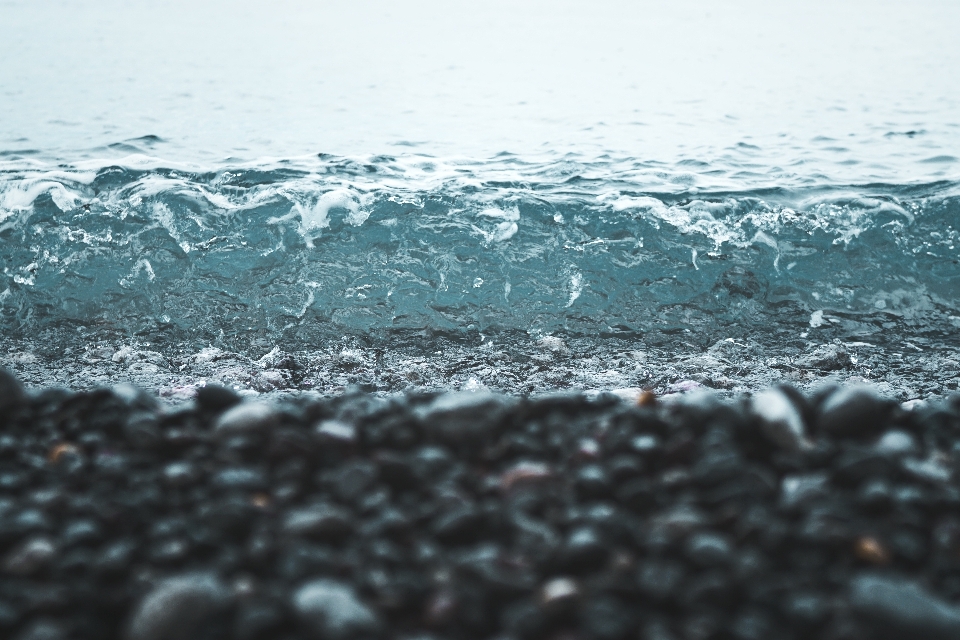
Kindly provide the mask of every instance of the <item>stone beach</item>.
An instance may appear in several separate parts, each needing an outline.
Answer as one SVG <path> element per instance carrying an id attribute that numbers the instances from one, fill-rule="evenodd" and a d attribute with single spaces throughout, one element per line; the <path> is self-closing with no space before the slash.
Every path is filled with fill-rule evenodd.
<path id="1" fill-rule="evenodd" d="M 202 386 L 178 405 L 126 384 L 80 391 L 45 388 L 26 391 L 12 374 L 0 372 L 0 637 L 22 640 L 93 638 L 136 640 L 208 639 L 265 640 L 354 639 L 755 640 L 960 638 L 960 439 L 960 398 L 902 405 L 861 384 L 829 385 L 801 392 L 788 384 L 725 397 L 701 389 L 674 395 L 559 392 L 518 398 L 489 392 L 409 392 L 383 397 L 352 387 L 335 396 L 279 394 L 246 399 L 224 386 Z"/>

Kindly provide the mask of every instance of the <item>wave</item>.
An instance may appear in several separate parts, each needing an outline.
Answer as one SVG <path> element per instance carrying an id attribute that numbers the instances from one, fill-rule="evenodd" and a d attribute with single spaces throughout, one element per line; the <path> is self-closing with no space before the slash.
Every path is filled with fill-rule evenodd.
<path id="1" fill-rule="evenodd" d="M 57 165 L 23 154 L 0 158 L 0 324 L 7 335 L 23 335 L 49 326 L 109 329 L 131 334 L 175 332 L 204 341 L 254 332 L 299 341 L 366 332 L 424 330 L 489 333 L 506 330 L 629 335 L 652 331 L 717 335 L 774 325 L 800 333 L 836 326 L 879 336 L 895 326 L 950 336 L 960 328 L 960 183 L 949 181 L 915 184 L 832 184 L 824 180 L 720 176 L 710 167 L 600 157 L 591 161 L 570 157 L 534 163 L 506 153 L 486 161 L 415 156 L 334 157 L 265 160 L 209 168 L 167 162 L 141 154 L 113 160 Z"/>

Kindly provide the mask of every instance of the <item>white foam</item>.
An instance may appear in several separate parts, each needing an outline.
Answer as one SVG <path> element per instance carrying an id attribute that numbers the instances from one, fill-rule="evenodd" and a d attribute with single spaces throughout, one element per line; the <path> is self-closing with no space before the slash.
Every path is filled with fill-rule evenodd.
<path id="1" fill-rule="evenodd" d="M 566 308 L 570 308 L 581 295 L 583 288 L 583 277 L 581 273 L 577 272 L 570 277 L 569 286 L 569 299 L 566 305 Z"/>

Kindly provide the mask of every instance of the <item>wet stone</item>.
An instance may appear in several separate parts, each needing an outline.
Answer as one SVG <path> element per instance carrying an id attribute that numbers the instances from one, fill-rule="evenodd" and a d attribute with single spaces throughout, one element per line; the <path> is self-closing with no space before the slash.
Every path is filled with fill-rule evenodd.
<path id="1" fill-rule="evenodd" d="M 936 596 L 912 581 L 867 574 L 854 578 L 850 585 L 850 600 L 855 611 L 862 616 L 864 622 L 873 627 L 881 637 L 897 640 L 912 638 L 927 638 L 931 640 L 943 640 L 960 637 L 960 609 Z"/>
<path id="2" fill-rule="evenodd" d="M 238 640 L 256 640 L 263 638 L 276 637 L 279 633 L 278 628 L 284 624 L 285 610 L 276 604 L 268 602 L 261 603 L 257 602 L 244 607 L 238 612 L 234 622 L 233 635 Z"/>
<path id="3" fill-rule="evenodd" d="M 336 474 L 334 482 L 336 492 L 343 500 L 354 501 L 368 490 L 378 478 L 378 468 L 373 462 L 362 460 L 344 465 Z"/>
<path id="4" fill-rule="evenodd" d="M 162 581 L 145 595 L 135 609 L 129 624 L 127 640 L 178 640 L 184 638 L 196 638 L 212 636 L 217 617 L 230 602 L 230 592 L 213 574 L 200 573 L 177 576 Z"/>
<path id="5" fill-rule="evenodd" d="M 784 507 L 793 508 L 827 495 L 829 477 L 824 473 L 815 473 L 811 474 L 784 477 L 781 484 L 781 495 L 780 502 Z"/>
<path id="6" fill-rule="evenodd" d="M 429 638 L 433 640 L 750 639 L 770 640 L 957 637 L 960 553 L 960 482 L 955 473 L 960 413 L 949 403 L 902 409 L 861 387 L 833 386 L 807 396 L 787 386 L 730 401 L 716 394 L 666 399 L 641 407 L 611 395 L 559 394 L 531 399 L 504 399 L 489 393 L 378 397 L 353 390 L 334 398 L 304 397 L 239 402 L 231 391 L 219 402 L 184 396 L 175 410 L 133 389 L 31 394 L 0 432 L 0 637 L 17 638 L 45 620 L 72 637 L 292 640 L 296 638 Z M 160 432 L 159 440 L 132 438 L 128 427 L 136 420 Z"/>
<path id="7" fill-rule="evenodd" d="M 371 634 L 377 631 L 379 624 L 376 613 L 360 600 L 353 588 L 342 582 L 326 579 L 318 579 L 305 584 L 294 592 L 292 606 L 309 637 L 321 640 L 344 640 Z"/>
<path id="8" fill-rule="evenodd" d="M 257 490 L 267 485 L 266 476 L 260 471 L 256 469 L 246 468 L 240 468 L 224 469 L 214 474 L 212 478 L 214 485 L 227 489 Z"/>
<path id="9" fill-rule="evenodd" d="M 702 532 L 694 534 L 687 540 L 685 552 L 688 558 L 695 564 L 704 567 L 728 564 L 732 559 L 732 547 L 728 538 L 722 534 Z"/>
<path id="10" fill-rule="evenodd" d="M 252 402 L 244 402 L 231 408 L 222 414 L 216 421 L 214 425 L 214 432 L 221 437 L 251 433 L 256 433 L 271 429 L 279 423 L 279 416 L 273 406 L 262 402 L 254 401 Z"/>
<path id="11" fill-rule="evenodd" d="M 949 481 L 953 474 L 953 470 L 945 464 L 934 458 L 923 459 L 908 458 L 902 461 L 902 468 L 915 478 L 934 484 L 941 484 Z"/>
<path id="12" fill-rule="evenodd" d="M 609 549 L 596 529 L 592 527 L 581 527 L 571 531 L 566 539 L 562 553 L 565 565 L 572 571 L 587 571 L 599 568 L 605 563 L 609 553 Z"/>
<path id="13" fill-rule="evenodd" d="M 737 640 L 765 640 L 770 637 L 772 624 L 769 615 L 759 609 L 748 609 L 738 613 L 732 622 L 730 628 L 733 635 Z"/>
<path id="14" fill-rule="evenodd" d="M 70 637 L 68 632 L 63 627 L 54 620 L 41 618 L 33 621 L 25 626 L 21 632 L 15 636 L 14 640 L 66 640 Z"/>
<path id="15" fill-rule="evenodd" d="M 579 495 L 584 499 L 593 499 L 603 497 L 609 493 L 611 489 L 611 481 L 606 471 L 601 465 L 595 464 L 589 464 L 579 469 L 576 474 L 575 484 Z"/>
<path id="16" fill-rule="evenodd" d="M 814 627 L 824 622 L 830 614 L 830 604 L 826 598 L 817 594 L 800 591 L 795 591 L 786 595 L 783 605 L 783 612 L 791 622 L 801 628 L 807 628 Z"/>
<path id="17" fill-rule="evenodd" d="M 0 600 L 0 630 L 9 630 L 18 622 L 20 615 L 17 609 L 11 604 L 4 600 Z"/>
<path id="18" fill-rule="evenodd" d="M 636 624 L 636 619 L 632 609 L 613 597 L 609 596 L 593 597 L 583 605 L 579 613 L 581 627 L 587 637 L 602 640 L 618 640 L 625 637 Z"/>
<path id="19" fill-rule="evenodd" d="M 877 442 L 875 446 L 876 452 L 883 455 L 898 456 L 904 456 L 916 453 L 917 449 L 917 445 L 915 439 L 909 433 L 898 430 L 892 430 L 885 433 Z"/>
<path id="20" fill-rule="evenodd" d="M 425 481 L 427 481 L 438 476 L 450 467 L 453 462 L 449 451 L 443 447 L 435 446 L 424 446 L 416 451 L 412 458 L 411 463 L 414 467 L 418 477 Z"/>
<path id="21" fill-rule="evenodd" d="M 684 579 L 686 572 L 683 565 L 678 562 L 667 559 L 651 559 L 641 563 L 638 569 L 637 578 L 637 583 L 640 591 L 655 600 L 660 601 L 671 599 L 679 595 L 679 590 Z"/>
<path id="22" fill-rule="evenodd" d="M 542 606 L 547 609 L 554 609 L 560 607 L 568 606 L 580 596 L 581 592 L 580 586 L 574 579 L 563 577 L 553 579 L 542 586 L 540 593 L 539 599 Z"/>
<path id="23" fill-rule="evenodd" d="M 11 519 L 11 523 L 16 531 L 24 533 L 38 531 L 45 531 L 51 528 L 50 518 L 42 511 L 38 509 L 24 509 L 18 513 Z"/>
<path id="24" fill-rule="evenodd" d="M 548 464 L 533 462 L 521 462 L 508 469 L 500 476 L 499 483 L 499 487 L 501 491 L 508 492 L 516 486 L 521 486 L 544 481 L 553 475 Z"/>
<path id="25" fill-rule="evenodd" d="M 102 539 L 103 533 L 97 522 L 89 519 L 82 519 L 69 522 L 62 532 L 60 540 L 63 544 L 68 546 L 80 544 L 92 544 Z"/>
<path id="26" fill-rule="evenodd" d="M 373 457 L 378 467 L 379 476 L 386 484 L 396 489 L 401 490 L 416 487 L 418 480 L 413 466 L 405 455 L 385 452 L 379 452 Z"/>
<path id="27" fill-rule="evenodd" d="M 352 445 L 356 443 L 357 439 L 357 432 L 353 425 L 337 420 L 325 420 L 318 424 L 315 429 L 316 436 L 323 442 L 340 445 Z"/>
<path id="28" fill-rule="evenodd" d="M 205 385 L 196 389 L 196 401 L 197 405 L 201 410 L 216 413 L 225 411 L 235 406 L 241 402 L 241 398 L 232 390 L 219 385 Z"/>
<path id="29" fill-rule="evenodd" d="M 197 472 L 194 465 L 188 462 L 179 461 L 171 463 L 166 466 L 163 471 L 163 480 L 169 486 L 175 488 L 180 488 L 188 486 L 194 482 L 197 477 Z"/>
<path id="30" fill-rule="evenodd" d="M 27 397 L 18 379 L 5 369 L 0 368 L 0 415 L 5 416 L 7 412 L 11 411 L 26 403 Z"/>
<path id="31" fill-rule="evenodd" d="M 807 440 L 805 423 L 799 409 L 795 405 L 791 398 L 778 389 L 760 392 L 751 399 L 751 407 L 754 413 L 759 419 L 762 432 L 773 443 L 789 451 L 798 451 L 812 446 Z"/>
<path id="32" fill-rule="evenodd" d="M 31 575 L 46 567 L 56 556 L 57 550 L 52 540 L 43 536 L 31 538 L 11 550 L 3 560 L 3 569 L 9 574 L 22 576 Z"/>
<path id="33" fill-rule="evenodd" d="M 495 395 L 488 392 L 458 392 L 441 395 L 427 405 L 416 409 L 415 413 L 430 434 L 442 441 L 453 446 L 465 446 L 478 443 L 493 437 L 499 429 L 499 418 L 517 402 L 507 397 Z"/>
<path id="34" fill-rule="evenodd" d="M 835 344 L 828 344 L 816 348 L 810 353 L 798 358 L 795 362 L 796 366 L 809 369 L 815 369 L 823 371 L 831 371 L 840 370 L 848 367 L 853 363 L 849 354 L 843 346 Z"/>
<path id="35" fill-rule="evenodd" d="M 434 534 L 439 540 L 452 543 L 464 543 L 473 540 L 480 534 L 483 521 L 483 513 L 471 505 L 464 505 L 441 514 L 434 520 L 432 528 Z"/>
<path id="36" fill-rule="evenodd" d="M 349 512 L 336 506 L 322 504 L 288 511 L 283 520 L 283 531 L 289 535 L 304 536 L 327 540 L 339 540 L 350 534 L 354 527 L 353 520 Z"/>
<path id="37" fill-rule="evenodd" d="M 93 564 L 94 570 L 104 574 L 115 574 L 124 573 L 129 567 L 130 561 L 136 550 L 137 546 L 134 541 L 127 539 L 123 539 L 107 545 L 94 559 Z"/>
<path id="38" fill-rule="evenodd" d="M 861 486 L 856 495 L 857 502 L 865 509 L 872 512 L 881 512 L 886 510 L 891 504 L 893 500 L 893 493 L 890 484 L 886 481 L 882 479 L 876 479 L 865 483 Z"/>
<path id="39" fill-rule="evenodd" d="M 659 438 L 653 434 L 641 434 L 633 438 L 630 442 L 631 448 L 638 453 L 642 454 L 646 454 L 654 452 L 659 448 L 660 444 Z"/>
<path id="40" fill-rule="evenodd" d="M 881 430 L 886 417 L 892 408 L 892 403 L 882 399 L 870 387 L 854 385 L 837 389 L 824 400 L 819 409 L 817 420 L 818 429 L 824 434 L 833 437 L 846 437 L 861 438 L 875 435 Z"/>
<path id="41" fill-rule="evenodd" d="M 636 455 L 626 454 L 621 454 L 612 458 L 607 466 L 609 473 L 615 483 L 615 486 L 619 486 L 622 482 L 642 475 L 646 467 L 643 459 Z"/>

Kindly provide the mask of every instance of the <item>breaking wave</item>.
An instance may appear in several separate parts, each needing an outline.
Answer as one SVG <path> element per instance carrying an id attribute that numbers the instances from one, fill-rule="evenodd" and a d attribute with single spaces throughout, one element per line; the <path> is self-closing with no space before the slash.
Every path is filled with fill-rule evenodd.
<path id="1" fill-rule="evenodd" d="M 505 154 L 484 162 L 416 156 L 355 158 L 325 156 L 203 169 L 137 155 L 111 162 L 53 166 L 29 158 L 7 157 L 0 164 L 0 325 L 8 336 L 21 336 L 49 326 L 108 329 L 136 335 L 175 333 L 202 341 L 254 333 L 303 342 L 344 334 L 418 330 L 491 333 L 504 330 L 606 334 L 694 331 L 727 335 L 771 322 L 801 332 L 846 323 L 879 335 L 894 325 L 953 336 L 960 327 L 960 183 L 842 185 L 781 179 L 738 186 L 711 179 L 710 170 L 605 158 L 591 162 L 568 158 L 538 163 Z"/>

